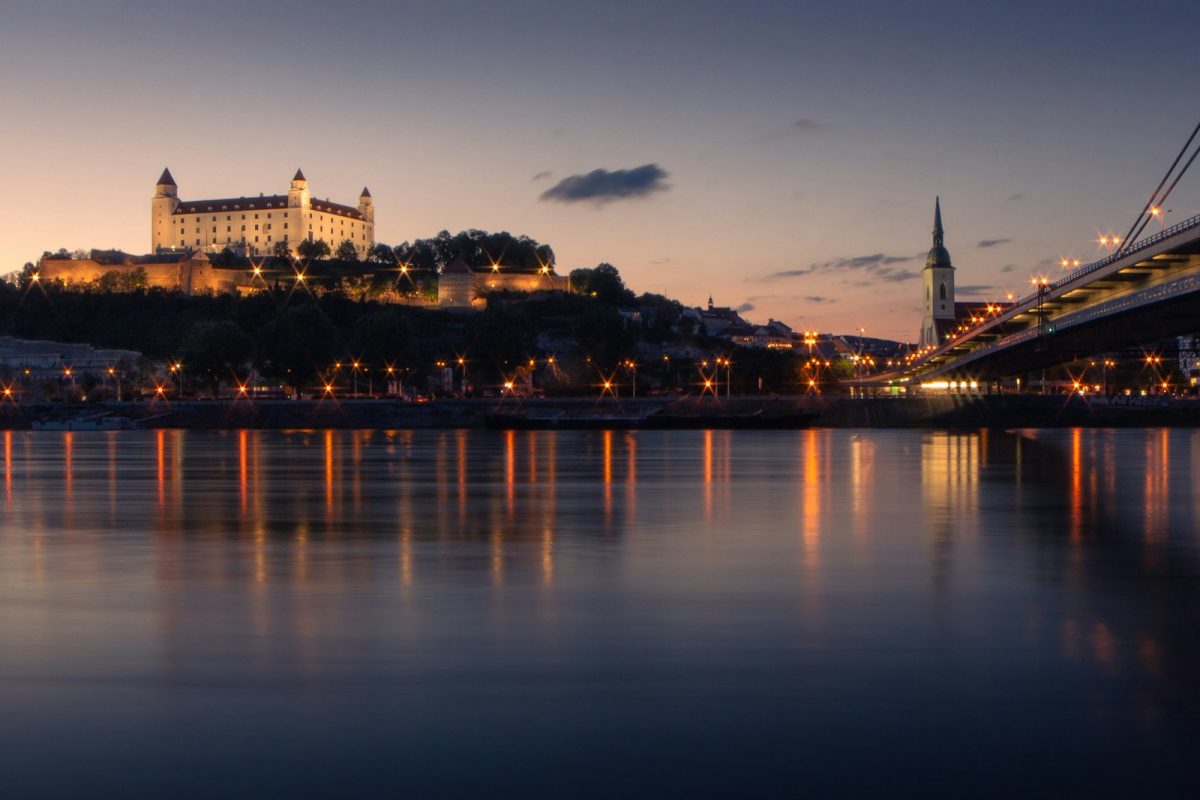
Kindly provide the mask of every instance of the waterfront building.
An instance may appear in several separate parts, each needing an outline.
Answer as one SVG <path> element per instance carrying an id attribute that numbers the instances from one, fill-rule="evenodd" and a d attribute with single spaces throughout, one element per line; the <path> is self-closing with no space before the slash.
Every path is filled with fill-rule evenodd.
<path id="1" fill-rule="evenodd" d="M 287 193 L 244 197 L 196 200 L 182 200 L 178 195 L 178 187 L 169 170 L 164 169 L 156 185 L 151 204 L 151 252 L 198 251 L 213 253 L 229 248 L 242 255 L 257 256 L 272 254 L 277 244 L 283 243 L 293 255 L 301 242 L 323 240 L 334 250 L 344 241 L 352 242 L 361 259 L 374 245 L 374 206 L 369 190 L 364 187 L 355 207 L 312 197 L 306 178 L 301 170 L 296 171 Z"/>

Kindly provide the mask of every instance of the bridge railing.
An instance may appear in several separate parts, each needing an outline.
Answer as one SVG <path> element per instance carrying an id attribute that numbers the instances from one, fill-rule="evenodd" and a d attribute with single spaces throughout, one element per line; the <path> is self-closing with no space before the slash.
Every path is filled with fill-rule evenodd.
<path id="1" fill-rule="evenodd" d="M 1200 226 L 1200 215 L 1197 215 L 1167 228 L 1149 237 L 1140 240 L 1128 248 L 1120 250 L 1095 262 L 1079 267 L 1058 280 L 1050 284 L 1051 289 L 1057 288 L 1135 253 L 1153 246 L 1184 231 Z M 1036 300 L 1036 292 L 1029 297 Z"/>

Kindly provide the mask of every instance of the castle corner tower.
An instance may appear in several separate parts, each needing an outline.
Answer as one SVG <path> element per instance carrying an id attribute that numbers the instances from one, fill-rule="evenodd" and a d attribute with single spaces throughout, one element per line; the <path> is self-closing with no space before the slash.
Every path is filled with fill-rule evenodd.
<path id="1" fill-rule="evenodd" d="M 944 234 L 940 209 L 940 197 L 935 202 L 933 245 L 929 251 L 922 274 L 924 289 L 924 310 L 920 338 L 920 347 L 937 346 L 943 341 L 942 331 L 952 326 L 955 319 L 954 268 L 949 254 L 944 245 Z"/>
<path id="2" fill-rule="evenodd" d="M 156 252 L 160 247 L 169 246 L 172 236 L 172 216 L 179 204 L 177 185 L 168 168 L 164 169 L 156 184 L 155 194 L 152 199 L 152 211 L 151 252 Z"/>

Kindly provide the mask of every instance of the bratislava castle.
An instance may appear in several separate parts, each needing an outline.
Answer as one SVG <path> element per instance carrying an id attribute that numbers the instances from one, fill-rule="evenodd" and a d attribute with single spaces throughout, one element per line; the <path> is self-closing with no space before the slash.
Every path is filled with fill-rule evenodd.
<path id="1" fill-rule="evenodd" d="M 196 250 L 216 253 L 228 247 L 249 255 L 268 255 L 273 253 L 277 243 L 284 242 L 293 254 L 299 242 L 323 240 L 334 250 L 344 241 L 351 241 L 362 258 L 374 244 L 374 207 L 368 188 L 364 188 L 355 207 L 312 198 L 303 172 L 298 169 L 286 194 L 203 200 L 180 200 L 178 188 L 168 169 L 164 170 L 157 183 L 152 203 L 152 253 L 167 250 Z"/>

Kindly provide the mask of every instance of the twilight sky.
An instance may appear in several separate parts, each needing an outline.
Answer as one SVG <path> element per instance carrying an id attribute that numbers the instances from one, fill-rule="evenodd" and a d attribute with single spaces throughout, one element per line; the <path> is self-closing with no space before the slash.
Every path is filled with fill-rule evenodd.
<path id="1" fill-rule="evenodd" d="M 712 296 L 758 322 L 773 317 L 801 327 L 915 340 L 920 325 L 920 267 L 929 244 L 934 196 L 939 193 L 961 298 L 1002 299 L 1006 290 L 1023 292 L 1032 273 L 1054 273 L 1059 257 L 1093 258 L 1100 232 L 1124 232 L 1198 119 L 1200 4 L 1193 2 L 793 2 L 680 0 L 588 3 L 481 0 L 426 2 L 44 2 L 5 2 L 0 33 L 0 142 L 5 190 L 0 196 L 0 272 L 15 270 L 47 249 L 109 247 L 144 253 L 149 248 L 149 201 L 162 166 L 170 167 L 184 199 L 286 191 L 292 172 L 302 166 L 314 195 L 352 204 L 365 183 L 376 199 L 377 239 L 391 243 L 470 227 L 526 233 L 555 247 L 560 272 L 609 260 L 634 290 L 660 292 L 697 306 Z M 1200 212 L 1200 166 L 1171 197 L 1168 225 Z"/>

